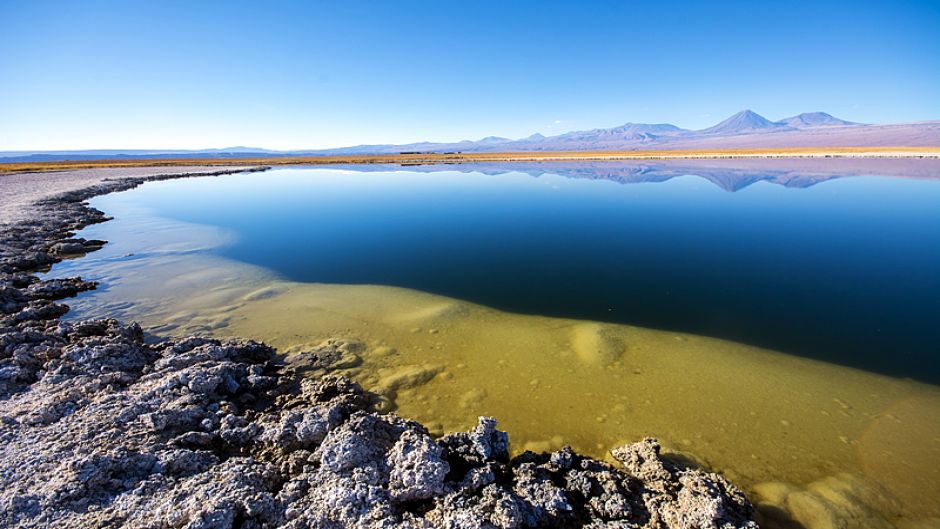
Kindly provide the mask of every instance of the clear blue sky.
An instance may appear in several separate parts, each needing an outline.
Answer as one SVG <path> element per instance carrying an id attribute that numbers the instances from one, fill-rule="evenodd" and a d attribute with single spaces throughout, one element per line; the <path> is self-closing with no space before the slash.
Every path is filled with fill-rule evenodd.
<path id="1" fill-rule="evenodd" d="M 852 121 L 891 122 L 940 119 L 940 0 L 915 1 L 767 2 L 598 1 L 336 2 L 184 1 L 0 0 L 0 150 L 107 148 L 196 148 L 244 145 L 283 149 L 434 140 L 454 141 L 492 135 L 518 137 L 616 125 L 626 122 L 669 122 L 686 128 L 702 128 L 746 107 L 774 120 L 805 111 L 823 110 Z"/>

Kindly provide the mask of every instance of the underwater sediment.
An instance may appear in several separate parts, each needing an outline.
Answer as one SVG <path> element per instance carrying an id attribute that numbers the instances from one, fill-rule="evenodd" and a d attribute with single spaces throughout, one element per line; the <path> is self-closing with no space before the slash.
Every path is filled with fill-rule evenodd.
<path id="1" fill-rule="evenodd" d="M 0 525 L 12 527 L 455 527 L 756 527 L 753 509 L 743 493 L 719 475 L 706 473 L 662 458 L 657 441 L 647 439 L 611 450 L 616 465 L 582 456 L 565 447 L 550 453 L 525 452 L 510 458 L 508 437 L 485 417 L 470 431 L 433 438 L 420 423 L 372 411 L 377 397 L 341 376 L 304 377 L 281 362 L 274 349 L 253 341 L 198 338 L 153 340 L 139 326 L 113 320 L 59 321 L 69 308 L 57 301 L 96 286 L 77 278 L 41 280 L 32 274 L 67 256 L 95 250 L 105 242 L 74 238 L 74 230 L 108 218 L 83 202 L 95 195 L 131 188 L 148 180 L 182 175 L 118 179 L 39 201 L 28 218 L 0 228 L 0 490 Z M 326 360 L 331 350 L 315 351 Z"/>

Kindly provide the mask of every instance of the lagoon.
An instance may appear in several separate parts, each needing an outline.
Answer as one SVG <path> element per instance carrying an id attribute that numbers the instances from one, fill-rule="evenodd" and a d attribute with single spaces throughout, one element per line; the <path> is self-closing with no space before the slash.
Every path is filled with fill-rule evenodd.
<path id="1" fill-rule="evenodd" d="M 103 286 L 72 301 L 73 317 L 108 316 L 140 320 L 151 333 L 243 336 L 266 341 L 297 359 L 331 339 L 350 354 L 341 371 L 382 396 L 379 406 L 422 421 L 438 433 L 467 428 L 481 414 L 496 416 L 512 437 L 515 451 L 556 449 L 564 444 L 600 456 L 617 444 L 647 435 L 658 436 L 671 452 L 728 475 L 771 508 L 793 509 L 791 495 L 849 489 L 872 521 L 940 516 L 940 389 L 940 332 L 934 323 L 940 311 L 940 183 L 935 161 L 918 160 L 864 167 L 767 161 L 764 165 L 704 164 L 523 164 L 474 166 L 366 167 L 277 169 L 264 173 L 156 182 L 91 201 L 116 220 L 82 230 L 81 236 L 112 241 L 102 251 L 56 265 L 51 274 L 99 280 Z M 888 498 L 881 502 L 857 500 L 867 496 Z"/>

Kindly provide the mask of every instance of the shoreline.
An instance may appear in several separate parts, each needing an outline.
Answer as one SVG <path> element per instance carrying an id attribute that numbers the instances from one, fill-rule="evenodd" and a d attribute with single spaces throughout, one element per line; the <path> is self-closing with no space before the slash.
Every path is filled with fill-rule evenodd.
<path id="1" fill-rule="evenodd" d="M 611 151 L 570 151 L 467 153 L 418 153 L 383 155 L 270 156 L 260 157 L 177 158 L 151 158 L 128 160 L 103 159 L 99 160 L 35 162 L 0 162 L 0 175 L 99 168 L 123 168 L 197 166 L 281 166 L 304 165 L 371 164 L 425 165 L 430 164 L 454 164 L 484 162 L 542 162 L 660 160 L 782 159 L 873 158 L 940 158 L 940 147 L 870 147 L 842 147 L 754 149 L 661 150 Z"/>
<path id="2" fill-rule="evenodd" d="M 510 460 L 507 435 L 495 429 L 495 421 L 482 418 L 474 430 L 433 439 L 421 424 L 372 412 L 373 397 L 345 379 L 327 375 L 312 381 L 280 364 L 274 350 L 260 343 L 189 338 L 147 341 L 139 325 L 109 320 L 59 322 L 69 307 L 56 302 L 97 286 L 77 278 L 39 281 L 34 274 L 63 259 L 99 249 L 105 242 L 73 238 L 75 230 L 110 219 L 85 202 L 93 196 L 130 189 L 148 181 L 266 170 L 255 168 L 112 179 L 37 201 L 28 215 L 0 225 L 0 441 L 0 478 L 7 493 L 0 503 L 0 519 L 6 527 L 95 526 L 110 524 L 230 527 L 235 523 L 292 527 L 333 523 L 345 526 L 468 527 L 596 526 L 617 521 L 643 527 L 715 526 L 754 527 L 754 510 L 741 492 L 721 477 L 685 467 L 660 457 L 658 443 L 647 439 L 612 451 L 621 468 L 562 449 L 551 454 L 525 453 Z M 350 344 L 330 340 L 310 351 L 327 374 L 331 363 L 341 361 Z"/>

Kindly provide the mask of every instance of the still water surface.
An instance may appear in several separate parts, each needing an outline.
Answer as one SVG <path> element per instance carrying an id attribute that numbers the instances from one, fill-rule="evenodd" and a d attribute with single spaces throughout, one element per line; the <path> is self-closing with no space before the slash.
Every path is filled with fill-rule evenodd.
<path id="1" fill-rule="evenodd" d="M 357 340 L 359 362 L 346 373 L 385 396 L 389 407 L 443 431 L 465 428 L 480 414 L 496 415 L 518 449 L 553 449 L 565 444 L 599 455 L 616 444 L 645 435 L 657 435 L 673 450 L 732 476 L 770 507 L 801 521 L 835 510 L 832 491 L 850 491 L 849 510 L 862 526 L 900 526 L 901 512 L 923 521 L 940 515 L 940 392 L 940 259 L 940 170 L 933 161 L 841 173 L 837 163 L 795 168 L 770 164 L 765 167 L 602 164 L 440 168 L 280 169 L 264 173 L 160 182 L 91 201 L 116 220 L 86 229 L 83 235 L 113 241 L 104 250 L 57 266 L 52 273 L 102 280 L 104 287 L 73 302 L 76 316 L 107 315 L 138 319 L 157 332 L 251 336 L 292 352 L 307 350 L 328 337 Z"/>

